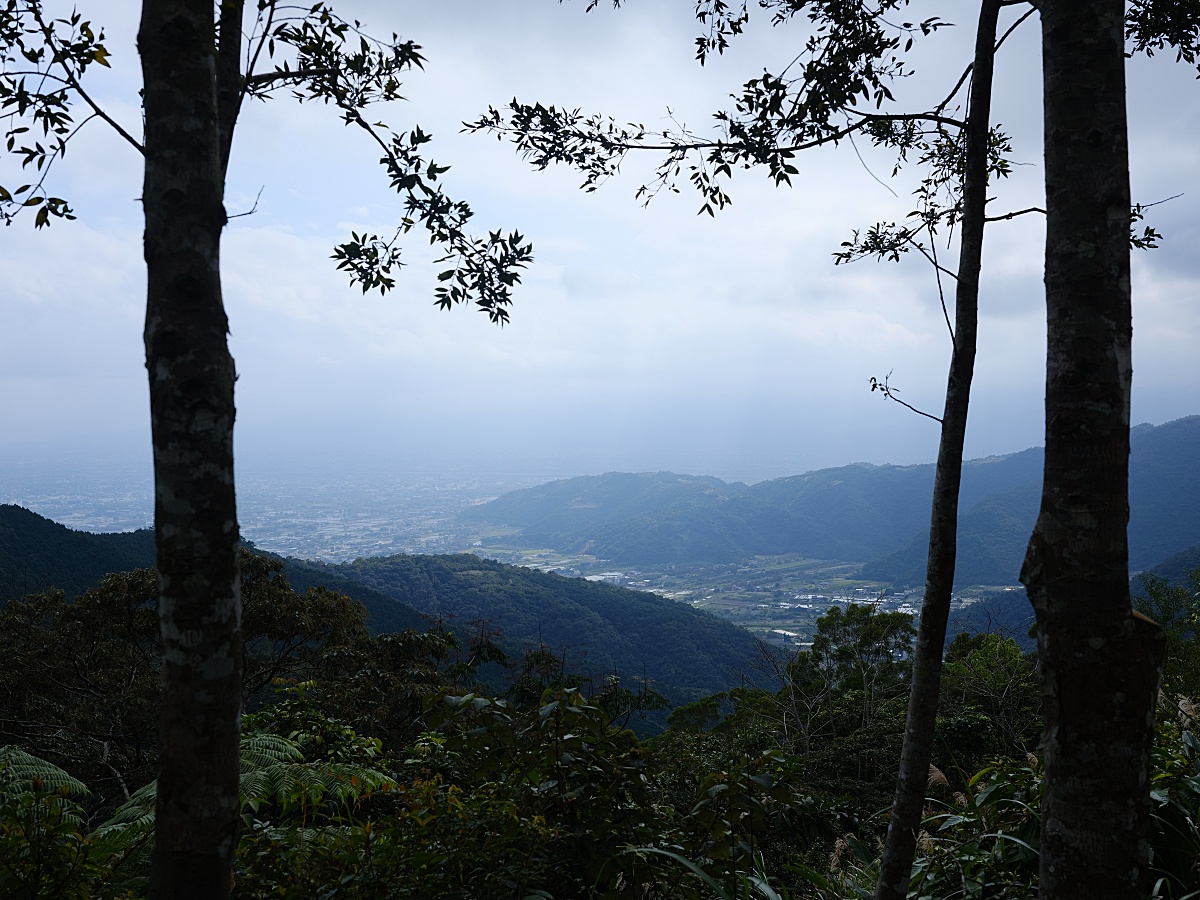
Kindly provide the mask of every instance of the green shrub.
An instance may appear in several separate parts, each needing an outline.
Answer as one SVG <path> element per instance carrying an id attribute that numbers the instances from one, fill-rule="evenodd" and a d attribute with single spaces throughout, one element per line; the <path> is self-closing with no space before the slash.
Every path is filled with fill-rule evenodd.
<path id="1" fill-rule="evenodd" d="M 87 839 L 83 811 L 75 798 L 88 795 L 87 787 L 57 767 L 13 746 L 0 748 L 0 896 L 17 900 L 51 897 L 72 900 L 92 897 L 95 883 L 105 870 Z"/>

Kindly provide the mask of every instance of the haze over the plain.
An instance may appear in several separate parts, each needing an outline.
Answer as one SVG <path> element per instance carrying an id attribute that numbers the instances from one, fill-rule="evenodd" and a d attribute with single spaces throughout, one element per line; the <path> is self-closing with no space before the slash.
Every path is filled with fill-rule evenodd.
<path id="1" fill-rule="evenodd" d="M 804 40 L 801 22 L 774 29 L 760 9 L 726 55 L 702 68 L 694 61 L 692 4 L 639 2 L 584 14 L 585 2 L 444 0 L 428 2 L 341 2 L 334 8 L 385 37 L 393 30 L 422 44 L 429 62 L 404 85 L 408 101 L 375 113 L 400 131 L 417 124 L 435 135 L 433 158 L 451 166 L 446 189 L 475 207 L 477 229 L 516 229 L 532 238 L 537 258 L 516 294 L 511 325 L 500 331 L 472 310 L 434 310 L 435 251 L 415 232 L 404 245 L 408 265 L 385 298 L 352 290 L 327 257 L 351 230 L 387 233 L 402 213 L 368 144 L 325 107 L 300 107 L 286 97 L 245 108 L 238 129 L 226 195 L 229 214 L 257 211 L 231 220 L 223 245 L 224 287 L 238 369 L 238 454 L 242 471 L 443 469 L 564 475 L 613 470 L 673 470 L 752 481 L 852 461 L 931 462 L 938 442 L 936 425 L 870 393 L 868 378 L 889 374 L 910 403 L 940 413 L 949 344 L 931 268 L 920 259 L 833 267 L 831 254 L 854 228 L 904 217 L 917 170 L 890 182 L 891 160 L 860 143 L 804 155 L 792 188 L 773 188 L 762 172 L 736 173 L 732 206 L 712 218 L 697 215 L 699 195 L 662 193 L 646 210 L 632 196 L 650 174 L 652 160 L 630 159 L 622 175 L 591 195 L 576 190 L 582 177 L 570 171 L 533 172 L 505 142 L 459 133 L 460 123 L 514 97 L 595 111 L 662 129 L 672 117 L 698 130 L 746 79 L 787 65 Z M 145 280 L 141 256 L 140 157 L 96 121 L 88 125 L 52 174 L 54 193 L 71 199 L 80 219 L 35 233 L 27 220 L 5 229 L 0 244 L 5 325 L 0 334 L 0 467 L 149 465 L 149 433 L 141 332 Z M 1194 71 L 1166 56 L 1129 63 L 1133 198 L 1142 204 L 1184 195 L 1149 211 L 1147 221 L 1165 235 L 1161 249 L 1134 255 L 1135 340 L 1134 421 L 1163 422 L 1196 412 L 1200 290 L 1200 90 Z M 1041 217 L 1029 215 L 988 227 L 984 265 L 979 355 L 967 456 L 1011 452 L 1042 443 L 1043 334 Z M 1040 89 L 1037 23 L 1032 19 L 1004 45 L 998 67 L 995 121 L 1013 136 L 1019 165 L 1009 181 L 994 186 L 992 214 L 1041 204 Z M 82 8 L 108 35 L 113 71 L 95 71 L 90 86 L 104 108 L 138 133 L 136 4 L 107 1 Z M 918 44 L 917 75 L 900 85 L 897 95 L 924 108 L 940 99 L 967 61 L 974 23 L 965 20 Z M 961 15 L 957 4 L 923 2 L 904 17 Z"/>

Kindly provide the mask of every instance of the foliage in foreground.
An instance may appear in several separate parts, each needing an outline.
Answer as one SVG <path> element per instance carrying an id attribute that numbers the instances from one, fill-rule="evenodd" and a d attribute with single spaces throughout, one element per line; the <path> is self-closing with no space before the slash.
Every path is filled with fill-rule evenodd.
<path id="1" fill-rule="evenodd" d="M 776 691 L 742 687 L 674 710 L 664 735 L 640 741 L 624 724 L 662 702 L 646 685 L 636 693 L 613 679 L 590 689 L 544 646 L 510 666 L 512 685 L 502 696 L 486 696 L 473 675 L 482 662 L 504 663 L 503 654 L 483 641 L 460 652 L 448 634 L 369 636 L 336 594 L 295 595 L 276 571 L 248 560 L 253 665 L 261 677 L 249 694 L 242 749 L 242 834 L 237 856 L 235 893 L 242 897 L 607 898 L 859 898 L 873 892 L 882 819 L 907 687 L 908 618 L 855 605 L 822 616 L 812 649 L 789 658 L 764 655 L 763 666 L 780 677 Z M 110 580 L 72 603 L 44 595 L 8 607 L 3 620 L 44 653 L 43 671 L 54 675 L 63 694 L 42 691 L 0 711 L 17 742 L 0 749 L 0 897 L 122 898 L 143 895 L 153 834 L 155 783 L 119 768 L 129 793 L 119 806 L 111 801 L 115 769 L 142 739 L 142 728 L 94 730 L 106 710 L 130 724 L 152 714 L 154 646 L 143 631 L 147 578 L 137 573 Z M 956 639 L 947 652 L 946 685 L 939 725 L 942 770 L 933 770 L 911 896 L 923 898 L 1025 898 L 1036 894 L 1041 773 L 1029 727 L 1037 720 L 1034 662 L 1009 639 L 980 635 Z M 1154 779 L 1154 898 L 1200 897 L 1200 728 L 1190 700 L 1178 699 L 1160 708 Z M 1186 683 L 1194 633 L 1189 596 L 1159 594 L 1153 601 L 1176 603 L 1178 640 L 1168 658 L 1168 685 Z M 87 686 L 66 679 L 64 640 L 76 642 L 76 670 L 92 680 L 95 709 L 74 709 L 70 700 Z M 75 736 L 48 762 L 38 752 L 52 734 Z M 106 615 L 114 627 L 102 632 L 88 626 Z"/>
<path id="2" fill-rule="evenodd" d="M 548 692 L 540 705 L 519 712 L 506 702 L 469 694 L 445 698 L 435 716 L 444 726 L 420 737 L 386 773 L 380 745 L 325 718 L 329 751 L 312 754 L 315 731 L 284 737 L 259 730 L 243 740 L 243 832 L 238 852 L 236 894 L 247 897 L 439 897 L 450 898 L 797 897 L 844 898 L 869 897 L 877 864 L 871 842 L 849 834 L 838 838 L 827 861 L 805 853 L 806 846 L 826 846 L 833 811 L 791 784 L 788 763 L 778 752 L 741 760 L 703 778 L 690 808 L 677 807 L 656 785 L 669 764 L 627 733 L 608 730 L 604 715 L 574 690 Z M 153 782 L 99 827 L 87 829 L 81 802 L 88 788 L 56 767 L 9 746 L 0 752 L 0 893 L 7 897 L 121 897 L 141 894 L 153 825 Z M 1023 762 L 999 761 L 973 775 L 959 792 L 935 769 L 911 890 L 914 898 L 1025 898 L 1036 894 L 1041 773 L 1035 756 Z M 1200 897 L 1200 743 L 1189 703 L 1173 717 L 1165 710 L 1155 754 L 1153 841 L 1154 898 Z"/>

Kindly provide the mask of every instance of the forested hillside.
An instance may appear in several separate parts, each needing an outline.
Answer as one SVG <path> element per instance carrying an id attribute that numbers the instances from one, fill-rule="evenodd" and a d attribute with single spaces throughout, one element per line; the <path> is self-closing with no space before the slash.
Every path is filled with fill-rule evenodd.
<path id="1" fill-rule="evenodd" d="M 1173 585 L 1183 585 L 1192 573 L 1200 569 L 1200 544 L 1188 548 L 1170 557 L 1143 573 L 1161 578 Z M 1140 575 L 1133 578 L 1134 584 L 1138 583 Z"/>
<path id="2" fill-rule="evenodd" d="M 572 670 L 602 679 L 615 674 L 632 687 L 644 676 L 673 703 L 686 703 L 704 694 L 729 689 L 749 671 L 758 653 L 757 641 L 749 632 L 714 616 L 652 594 L 484 560 L 471 555 L 450 556 L 396 556 L 367 559 L 337 567 L 278 557 L 291 587 L 300 593 L 319 586 L 348 596 L 366 607 L 368 628 L 375 633 L 427 628 L 431 619 L 468 641 L 484 627 L 502 633 L 496 641 L 514 656 L 541 644 L 568 657 Z M 153 566 L 153 533 L 95 534 L 73 531 L 20 507 L 0 506 L 0 584 L 12 586 L 7 600 L 60 587 L 70 598 L 84 592 L 107 574 Z"/>
<path id="3" fill-rule="evenodd" d="M 19 506 L 0 504 L 0 602 L 58 587 L 72 597 L 93 586 L 104 574 L 154 566 L 155 553 L 153 532 L 149 530 L 110 534 L 94 534 L 70 529 Z"/>
<path id="4" fill-rule="evenodd" d="M 1156 427 L 1142 425 L 1132 431 L 1129 471 L 1130 515 L 1128 531 L 1130 569 L 1135 570 L 1151 568 L 1166 558 L 1200 542 L 1200 474 L 1195 465 L 1200 456 L 1200 416 L 1192 416 Z M 965 500 L 959 523 L 959 557 L 955 585 L 982 584 L 1016 584 L 1025 550 L 1038 510 L 1041 484 L 1040 477 L 1007 493 L 994 494 L 970 506 Z M 919 584 L 924 578 L 926 536 L 919 532 L 903 550 L 867 564 L 863 571 L 865 577 Z"/>
<path id="5" fill-rule="evenodd" d="M 600 678 L 617 673 L 624 679 L 646 677 L 674 704 L 689 702 L 707 693 L 728 689 L 750 671 L 758 656 L 758 641 L 745 630 L 689 606 L 648 593 L 503 564 L 466 554 L 441 556 L 394 556 L 364 559 L 328 568 L 344 577 L 379 590 L 395 600 L 410 604 L 449 628 L 468 634 L 486 625 L 502 631 L 501 645 L 515 649 L 542 644 L 565 656 L 571 669 Z"/>
<path id="6" fill-rule="evenodd" d="M 491 539 L 494 546 L 541 546 L 568 553 L 585 552 L 621 566 L 692 562 L 735 562 L 755 556 L 792 553 L 811 558 L 864 563 L 863 576 L 874 580 L 920 584 L 924 579 L 933 466 L 882 466 L 855 464 L 747 486 L 665 473 L 579 477 L 509 494 L 471 511 L 472 519 L 520 529 L 519 535 Z M 1130 464 L 1130 565 L 1144 569 L 1200 540 L 1200 415 L 1156 426 L 1143 425 L 1134 430 Z M 965 462 L 960 502 L 958 584 L 1014 584 L 1038 510 L 1041 485 L 1042 450 L 1035 447 L 1021 452 Z"/>
<path id="7" fill-rule="evenodd" d="M 284 571 L 292 587 L 298 592 L 318 587 L 344 594 L 361 603 L 367 610 L 366 627 L 374 633 L 391 633 L 407 629 L 424 630 L 428 624 L 421 612 L 413 606 L 395 599 L 367 585 L 342 577 L 321 564 L 290 558 L 280 558 L 284 566 Z"/>
<path id="8" fill-rule="evenodd" d="M 1007 492 L 989 495 L 960 514 L 958 525 L 958 554 L 955 576 L 956 586 L 979 584 L 1016 584 L 1025 549 L 1039 508 L 1041 488 L 1040 481 L 1031 481 Z M 861 573 L 867 578 L 904 584 L 920 584 L 924 581 L 928 547 L 928 530 L 914 534 L 905 548 L 867 563 Z"/>
<path id="9" fill-rule="evenodd" d="M 607 897 L 709 898 L 714 884 L 770 883 L 773 892 L 723 894 L 821 899 L 871 896 L 885 806 L 899 754 L 914 630 L 909 616 L 866 604 L 834 608 L 820 618 L 812 649 L 791 658 L 766 654 L 780 679 L 768 689 L 741 685 L 674 709 L 663 734 L 645 740 L 624 729 L 632 697 L 606 682 L 588 696 L 573 688 L 573 665 L 546 653 L 498 698 L 476 680 L 477 669 L 443 632 L 374 636 L 364 629 L 361 608 L 332 593 L 291 591 L 276 560 L 242 557 L 247 648 L 241 791 L 243 820 L 236 861 L 237 897 L 408 896 L 416 898 Z M 0 895 L 15 896 L 143 896 L 154 813 L 160 653 L 152 571 L 111 576 L 71 604 L 56 596 L 35 596 L 0 609 L 0 648 L 14 664 L 0 669 L 0 857 Z M 1039 804 L 1043 782 L 1036 658 L 994 633 L 959 637 L 948 647 L 924 827 L 933 836 L 919 847 L 921 897 L 1033 897 L 1037 888 Z M 1153 772 L 1158 811 L 1151 834 L 1159 898 L 1178 897 L 1193 888 L 1200 838 L 1195 798 L 1196 724 L 1190 708 L 1163 705 Z M 1163 619 L 1171 627 L 1166 686 L 1192 696 L 1200 683 L 1194 634 L 1186 621 Z M 423 570 L 433 583 L 446 575 Z"/>
<path id="10" fill-rule="evenodd" d="M 676 508 L 716 508 L 746 487 L 740 483 L 729 484 L 715 477 L 701 477 L 661 472 L 643 474 L 611 473 L 591 478 L 566 479 L 508 493 L 486 505 L 469 510 L 463 518 L 479 521 L 523 523 L 522 527 L 530 534 L 567 534 L 643 515 L 657 515 Z"/>
<path id="11" fill-rule="evenodd" d="M 72 598 L 93 587 L 106 575 L 155 566 L 154 534 L 150 529 L 117 533 L 93 533 L 73 530 L 19 506 L 0 504 L 0 603 L 56 588 Z M 411 628 L 424 629 L 425 621 L 420 612 L 364 585 L 352 583 L 333 572 L 325 571 L 302 560 L 280 558 L 291 584 L 300 592 L 319 586 L 350 596 L 367 607 L 369 627 L 376 632 L 388 632 Z"/>

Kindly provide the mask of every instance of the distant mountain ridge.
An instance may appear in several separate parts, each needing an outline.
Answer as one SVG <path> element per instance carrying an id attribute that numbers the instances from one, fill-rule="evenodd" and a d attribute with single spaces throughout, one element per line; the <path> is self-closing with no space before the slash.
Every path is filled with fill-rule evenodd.
<path id="1" fill-rule="evenodd" d="M 1176 586 L 1183 586 L 1188 583 L 1192 574 L 1200 569 L 1200 545 L 1195 545 L 1173 555 L 1145 572 L 1145 574 L 1159 577 Z M 1135 596 L 1141 589 L 1140 572 L 1132 578 Z"/>
<path id="2" fill-rule="evenodd" d="M 507 494 L 468 513 L 471 520 L 518 528 L 521 536 L 508 542 L 547 547 L 567 553 L 586 552 L 619 565 L 742 561 L 752 556 L 794 553 L 814 558 L 863 563 L 865 577 L 898 583 L 923 582 L 934 465 L 882 466 L 859 463 L 746 486 L 668 473 L 634 475 L 617 473 L 569 479 Z M 1156 426 L 1141 425 L 1132 430 L 1130 469 L 1130 565 L 1144 569 L 1200 540 L 1200 415 Z M 1041 447 L 964 462 L 960 504 L 958 584 L 1014 584 L 1039 507 L 1043 456 Z"/>
<path id="3" fill-rule="evenodd" d="M 1023 560 L 1026 546 L 1040 507 L 1041 481 L 1037 479 L 1006 492 L 988 495 L 969 508 L 960 508 L 955 576 L 955 586 L 986 584 L 1016 584 Z M 865 564 L 861 574 L 866 578 L 903 584 L 920 584 L 924 582 L 927 560 L 928 530 L 915 534 L 905 547 Z"/>
<path id="4" fill-rule="evenodd" d="M 860 563 L 903 547 L 915 529 L 927 525 L 934 466 L 881 466 L 859 463 L 750 485 L 664 473 L 636 474 L 613 473 L 569 479 L 507 494 L 466 513 L 467 519 L 519 527 L 523 543 L 543 545 L 566 552 L 584 552 L 625 565 L 683 562 L 732 562 L 752 556 L 790 553 Z M 967 504 L 999 487 L 1011 488 L 1040 475 L 1041 451 L 1027 452 L 972 461 L 965 466 L 963 496 Z"/>
<path id="5" fill-rule="evenodd" d="M 746 486 L 740 483 L 729 484 L 715 477 L 657 473 L 637 475 L 622 473 L 610 473 L 591 478 L 586 495 L 577 495 L 573 486 L 579 479 L 556 481 L 504 495 L 488 504 L 489 519 L 510 514 L 527 515 L 530 509 L 536 510 L 534 517 L 527 520 L 527 530 L 536 533 L 559 533 L 606 525 L 639 515 L 680 507 L 714 506 Z M 481 507 L 465 513 L 465 518 L 477 518 Z"/>

